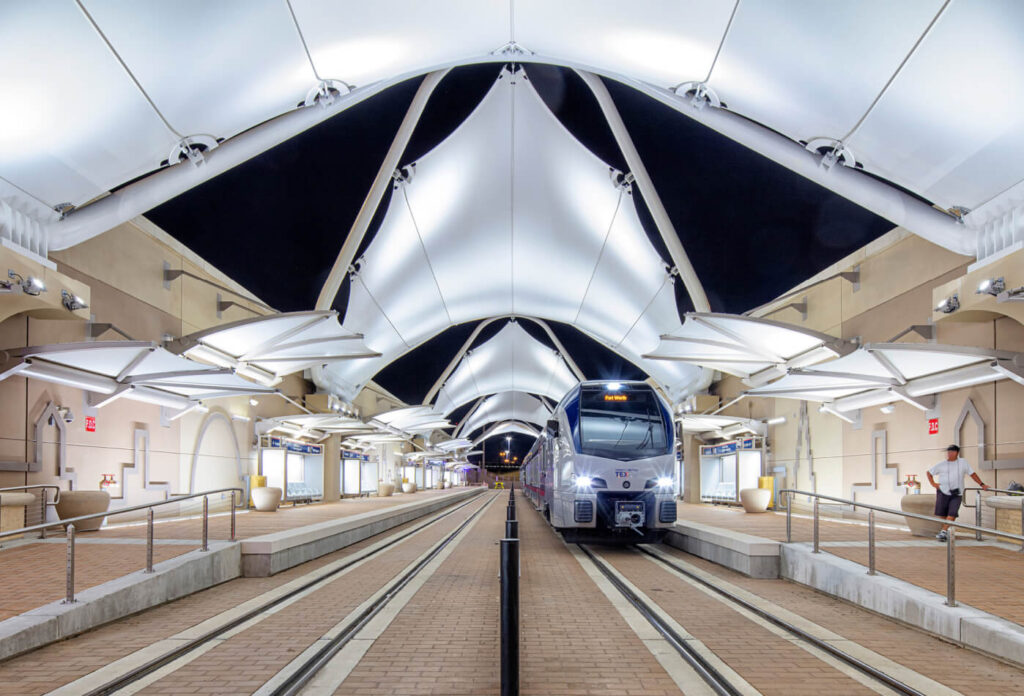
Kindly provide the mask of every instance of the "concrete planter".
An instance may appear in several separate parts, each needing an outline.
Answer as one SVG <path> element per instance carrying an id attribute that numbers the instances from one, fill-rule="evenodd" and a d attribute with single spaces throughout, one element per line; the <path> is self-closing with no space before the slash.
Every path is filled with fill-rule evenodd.
<path id="1" fill-rule="evenodd" d="M 414 493 L 417 491 L 417 487 L 416 483 L 412 482 L 404 482 L 402 485 L 402 493 Z"/>
<path id="2" fill-rule="evenodd" d="M 909 494 L 902 497 L 900 503 L 901 510 L 908 512 L 930 516 L 934 514 L 936 498 L 935 494 Z M 910 518 L 904 518 L 907 525 L 914 536 L 930 537 L 935 535 L 940 531 L 942 522 L 937 521 L 933 522 Z"/>
<path id="3" fill-rule="evenodd" d="M 23 492 L 8 492 L 0 494 L 0 531 L 9 531 L 23 527 L 25 522 L 25 507 L 36 502 L 36 498 L 32 494 Z M 12 537 L 7 537 L 8 540 L 22 537 L 20 535 Z"/>
<path id="4" fill-rule="evenodd" d="M 748 488 L 740 490 L 740 500 L 746 512 L 751 513 L 765 513 L 771 500 L 772 490 L 764 488 Z"/>
<path id="5" fill-rule="evenodd" d="M 283 494 L 281 489 L 276 487 L 262 487 L 251 489 L 251 496 L 256 510 L 263 512 L 272 512 L 277 510 L 280 504 Z"/>
<path id="6" fill-rule="evenodd" d="M 95 514 L 107 511 L 109 507 L 110 496 L 107 491 L 76 490 L 78 491 L 62 491 L 56 505 L 56 513 L 61 520 L 65 520 L 80 516 Z M 92 520 L 84 521 L 76 524 L 76 531 L 94 531 L 100 528 L 105 518 L 99 517 Z"/>
<path id="7" fill-rule="evenodd" d="M 377 490 L 377 497 L 388 497 L 392 496 L 395 491 L 395 484 L 391 483 L 379 483 Z"/>

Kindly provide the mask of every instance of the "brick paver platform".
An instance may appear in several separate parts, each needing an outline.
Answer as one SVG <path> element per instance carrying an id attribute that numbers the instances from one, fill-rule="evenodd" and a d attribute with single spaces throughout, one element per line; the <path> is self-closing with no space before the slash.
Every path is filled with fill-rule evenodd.
<path id="1" fill-rule="evenodd" d="M 54 530 L 48 540 L 31 543 L 16 542 L 0 548 L 0 576 L 3 580 L 0 592 L 0 621 L 63 598 L 65 594 L 65 547 Z M 80 591 L 145 568 L 145 525 L 116 527 L 92 532 L 78 532 L 76 545 L 75 588 Z M 273 513 L 245 512 L 236 516 L 236 537 L 241 539 L 313 524 L 325 521 L 451 494 L 453 490 L 424 490 L 413 494 L 379 498 L 348 499 L 340 502 L 284 507 Z M 155 563 L 195 550 L 200 544 L 202 525 L 200 518 L 177 521 L 165 521 L 154 524 L 154 537 L 159 542 L 153 547 Z M 230 518 L 226 515 L 209 518 L 209 540 L 226 540 L 230 538 Z"/>
<path id="2" fill-rule="evenodd" d="M 154 642 L 167 638 L 250 599 L 293 580 L 323 566 L 353 554 L 385 537 L 422 524 L 424 520 L 414 520 L 333 553 L 265 578 L 239 578 L 127 618 L 116 621 L 68 640 L 53 644 L 24 655 L 0 663 L 0 696 L 37 696 L 72 681 Z"/>
<path id="3" fill-rule="evenodd" d="M 1024 595 L 1019 591 L 1024 584 L 1024 554 L 987 542 L 977 545 L 973 537 L 960 534 L 956 554 L 957 601 L 1024 625 Z M 875 539 L 883 544 L 876 545 L 876 564 L 878 571 L 943 595 L 946 591 L 946 546 L 928 537 L 914 537 L 907 531 L 878 528 Z M 748 514 L 739 509 L 720 506 L 685 504 L 679 506 L 679 519 L 732 530 L 785 542 L 785 515 L 781 513 Z M 867 525 L 828 521 L 823 517 L 820 524 L 820 540 L 823 551 L 867 565 Z M 812 538 L 812 521 L 803 517 L 793 516 L 793 542 L 806 542 Z M 901 542 L 898 546 L 886 546 L 883 542 Z"/>
<path id="4" fill-rule="evenodd" d="M 1024 672 L 997 660 L 954 645 L 889 619 L 803 586 L 784 580 L 752 579 L 723 567 L 677 550 L 662 546 L 661 550 L 808 619 L 819 625 L 964 694 L 994 696 L 998 694 L 1024 693 Z M 833 689 L 822 692 L 838 695 L 846 692 Z M 714 600 L 705 599 L 702 606 Z"/>

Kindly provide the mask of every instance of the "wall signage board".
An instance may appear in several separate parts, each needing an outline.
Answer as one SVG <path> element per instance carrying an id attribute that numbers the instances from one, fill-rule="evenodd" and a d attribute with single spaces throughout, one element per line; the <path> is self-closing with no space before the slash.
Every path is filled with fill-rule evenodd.
<path id="1" fill-rule="evenodd" d="M 85 416 L 85 430 L 88 432 L 96 432 L 96 417 L 92 416 Z"/>
<path id="2" fill-rule="evenodd" d="M 933 418 L 928 420 L 928 435 L 937 435 L 939 432 L 939 418 Z"/>
<path id="3" fill-rule="evenodd" d="M 369 455 L 356 451 L 342 450 L 342 459 L 348 459 L 364 461 L 370 461 Z"/>
<path id="4" fill-rule="evenodd" d="M 746 438 L 716 445 L 701 446 L 701 456 L 720 456 L 734 453 L 741 450 L 751 450 L 756 449 L 754 438 Z"/>
<path id="5" fill-rule="evenodd" d="M 323 447 L 320 445 L 298 442 L 277 437 L 270 437 L 270 447 L 275 448 L 284 449 L 288 451 L 305 454 L 322 454 Z"/>

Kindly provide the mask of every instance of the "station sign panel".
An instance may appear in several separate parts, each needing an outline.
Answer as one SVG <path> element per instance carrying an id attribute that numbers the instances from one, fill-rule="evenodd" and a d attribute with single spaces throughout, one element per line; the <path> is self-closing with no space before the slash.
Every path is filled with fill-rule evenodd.
<path id="1" fill-rule="evenodd" d="M 713 445 L 701 446 L 701 456 L 720 456 L 734 453 L 743 450 L 752 450 L 756 449 L 754 437 Z"/>
<path id="2" fill-rule="evenodd" d="M 270 437 L 270 447 L 277 449 L 284 449 L 288 451 L 304 454 L 312 454 L 317 455 L 323 453 L 323 446 L 314 444 L 299 442 L 278 437 Z"/>

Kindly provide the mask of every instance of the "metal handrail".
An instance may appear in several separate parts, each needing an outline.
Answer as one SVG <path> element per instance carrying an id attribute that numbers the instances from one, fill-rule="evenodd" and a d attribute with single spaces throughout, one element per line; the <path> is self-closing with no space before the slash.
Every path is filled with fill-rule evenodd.
<path id="1" fill-rule="evenodd" d="M 54 489 L 55 493 L 53 501 L 47 501 L 45 490 L 41 496 L 41 522 L 45 522 L 46 518 L 46 505 L 54 506 L 59 502 L 61 489 L 58 485 L 52 484 L 31 484 L 29 485 L 8 487 L 0 488 L 0 501 L 2 501 L 4 492 L 33 490 L 42 489 Z M 45 531 L 40 531 L 40 538 L 45 537 Z"/>
<path id="2" fill-rule="evenodd" d="M 780 498 L 785 493 L 786 507 L 786 542 L 792 544 L 792 495 L 805 495 L 813 498 L 813 553 L 820 553 L 819 514 L 819 500 L 827 500 L 868 510 L 868 575 L 875 575 L 875 511 L 932 522 L 939 522 L 944 525 L 986 534 L 1013 539 L 1021 543 L 1021 551 L 1024 552 L 1024 536 L 1003 531 L 906 511 L 844 499 L 823 494 L 795 489 L 780 489 Z M 957 606 L 955 596 L 955 533 L 947 534 L 947 605 L 953 607 Z"/>
<path id="3" fill-rule="evenodd" d="M 975 504 L 971 505 L 964 502 L 963 507 L 975 508 L 975 518 L 977 526 L 981 527 L 982 521 L 982 507 L 980 503 L 982 497 L 980 491 L 987 491 L 997 493 L 1004 493 L 1019 497 L 1024 496 L 1024 492 L 1018 490 L 1000 489 L 990 487 L 986 489 L 978 487 L 967 487 L 963 491 L 979 491 L 975 498 Z M 1024 531 L 1024 497 L 1021 497 L 1021 515 L 1022 531 Z M 982 540 L 982 533 L 976 530 L 975 535 L 977 540 Z"/>
<path id="4" fill-rule="evenodd" d="M 74 591 L 75 549 L 75 523 L 131 512 L 143 510 L 147 510 L 147 550 L 146 573 L 153 573 L 154 517 L 153 509 L 156 507 L 202 497 L 203 501 L 202 528 L 202 543 L 199 550 L 206 553 L 209 549 L 208 537 L 209 495 L 231 492 L 230 541 L 235 541 L 236 533 L 236 515 L 235 492 L 239 493 L 240 500 L 244 501 L 244 488 L 231 487 L 178 496 L 168 499 L 105 512 L 79 516 L 57 522 L 40 524 L 0 533 L 0 539 L 35 531 L 43 533 L 50 528 L 66 526 L 67 549 L 66 554 L 66 596 L 62 603 L 70 604 L 75 602 Z"/>

